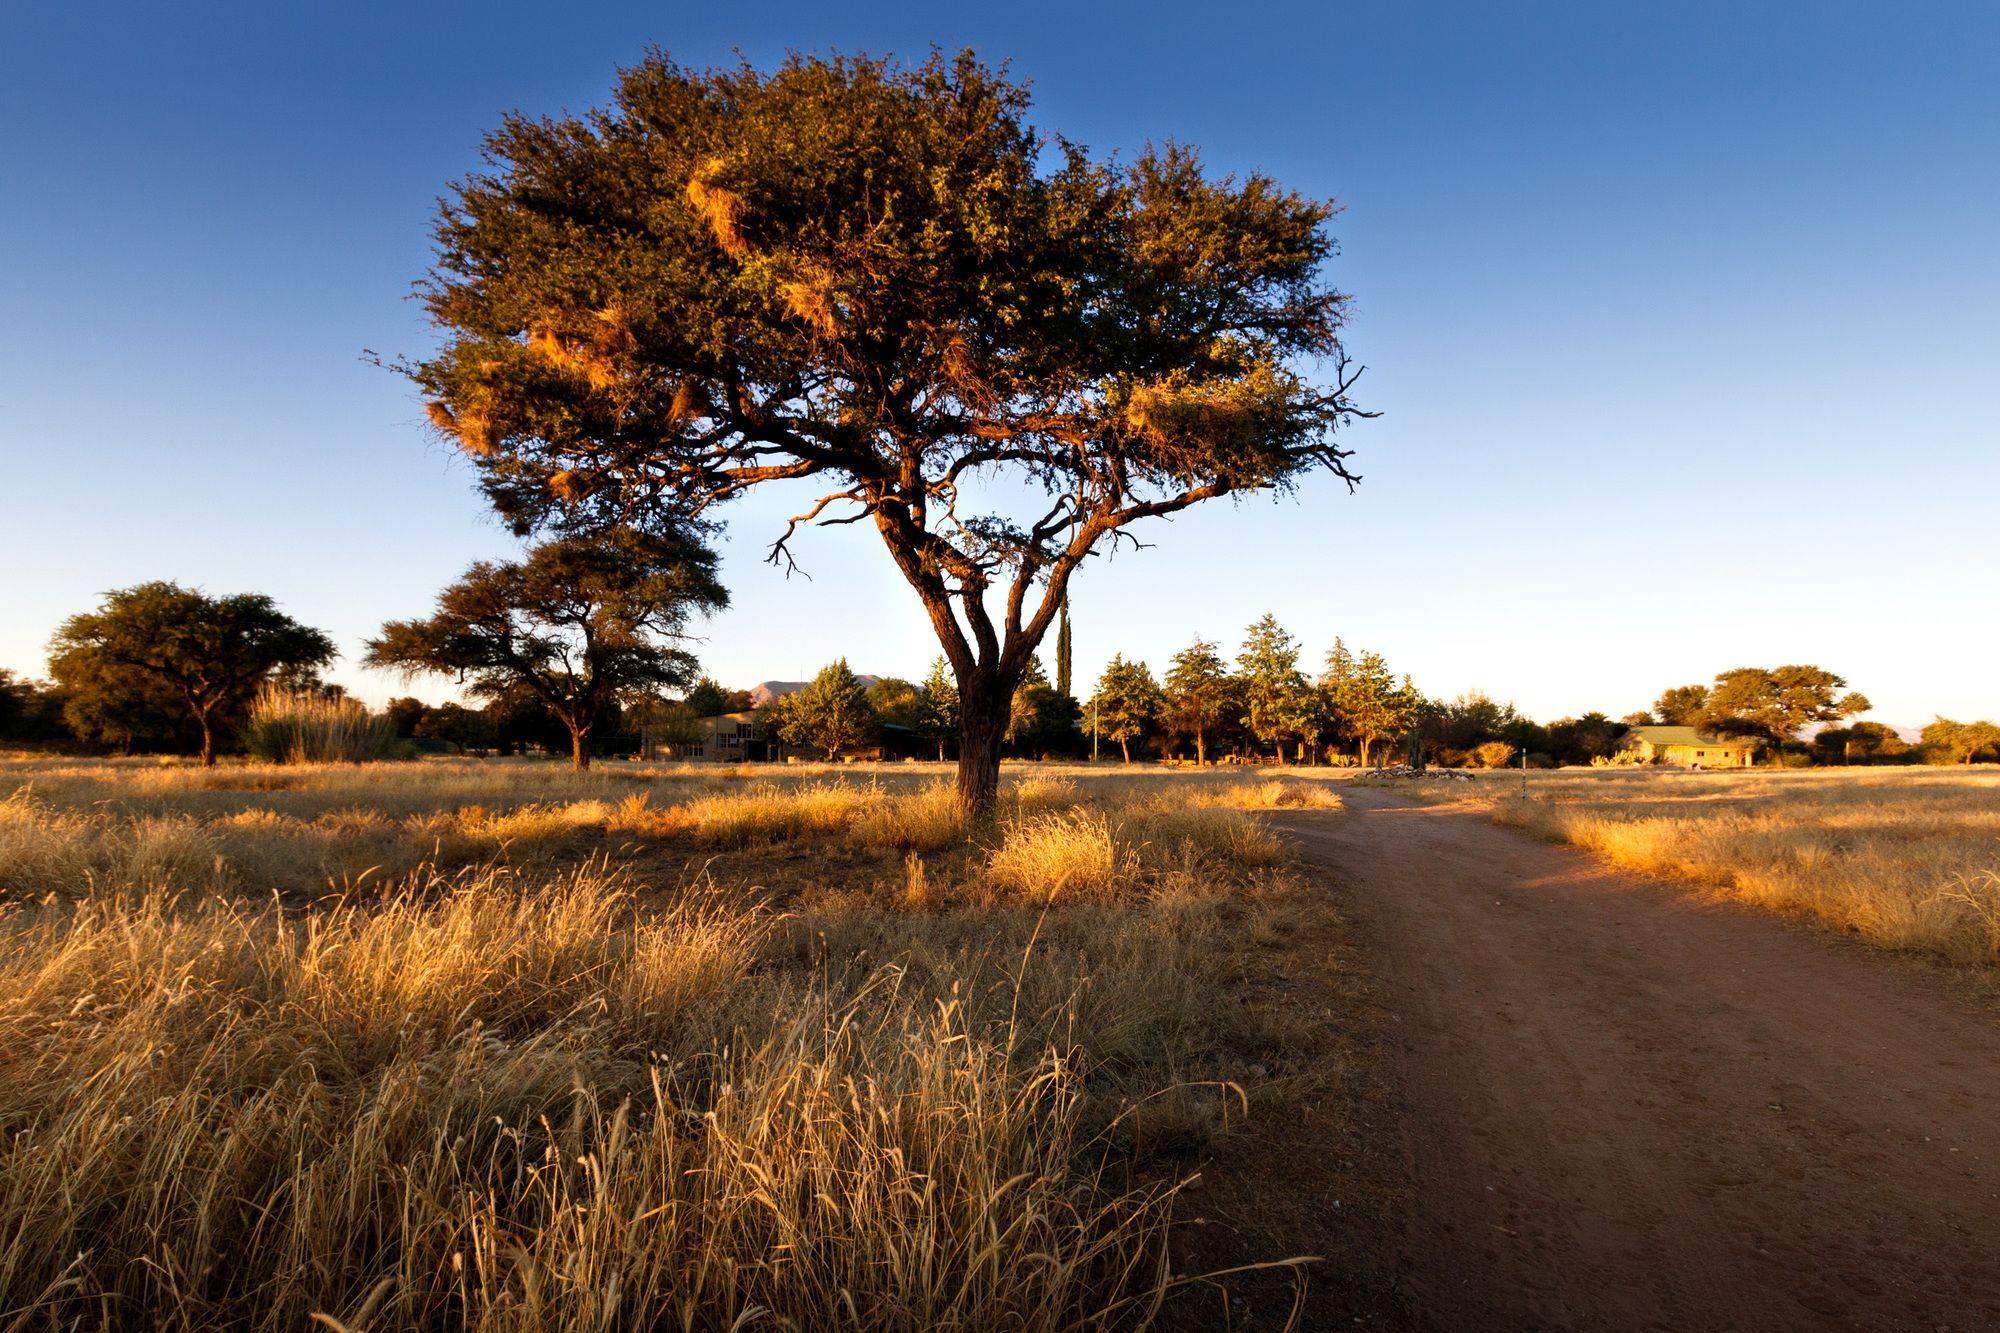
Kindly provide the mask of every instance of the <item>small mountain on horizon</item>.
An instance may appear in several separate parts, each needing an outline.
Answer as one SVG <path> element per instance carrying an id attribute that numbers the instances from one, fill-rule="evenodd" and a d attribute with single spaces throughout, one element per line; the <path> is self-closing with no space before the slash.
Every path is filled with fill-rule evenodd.
<path id="1" fill-rule="evenodd" d="M 753 709 L 767 707 L 777 699 L 804 688 L 810 681 L 790 681 L 770 680 L 761 682 L 750 688 L 749 695 Z M 857 674 L 856 679 L 865 687 L 871 687 L 883 678 L 875 675 Z"/>

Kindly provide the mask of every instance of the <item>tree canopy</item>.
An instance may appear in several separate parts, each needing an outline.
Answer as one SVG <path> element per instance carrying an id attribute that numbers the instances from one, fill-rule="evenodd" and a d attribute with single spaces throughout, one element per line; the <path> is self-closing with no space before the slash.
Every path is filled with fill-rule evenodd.
<path id="1" fill-rule="evenodd" d="M 1955 763 L 1969 764 L 1982 754 L 1990 754 L 2000 760 L 2000 726 L 1986 720 L 1964 723 L 1939 717 L 1922 729 L 1920 740 L 1924 747 L 1939 757 Z"/>
<path id="2" fill-rule="evenodd" d="M 682 524 L 765 482 L 813 480 L 824 486 L 769 550 L 789 568 L 792 536 L 803 522 L 868 523 L 922 601 L 961 689 L 961 796 L 990 809 L 1010 701 L 1080 562 L 1132 524 L 1226 495 L 1288 490 L 1317 470 L 1354 482 L 1335 432 L 1361 416 L 1340 334 L 1347 298 L 1324 281 L 1334 205 L 1285 190 L 1266 175 L 1215 176 L 1178 144 L 1105 160 L 1029 124 L 1027 90 L 967 54 L 911 66 L 857 57 L 794 57 L 776 69 L 690 70 L 656 54 L 622 73 L 611 106 L 584 116 L 510 117 L 487 140 L 488 167 L 453 186 L 437 223 L 438 258 L 421 292 L 443 339 L 437 354 L 405 367 L 429 399 L 432 420 L 476 460 L 489 497 L 519 527 Z"/>
<path id="3" fill-rule="evenodd" d="M 1239 712 L 1236 685 L 1215 644 L 1197 637 L 1192 644 L 1174 655 L 1165 676 L 1162 719 L 1174 733 L 1192 737 L 1195 743 L 1197 766 L 1207 764 L 1207 739 L 1230 719 L 1233 712 Z"/>
<path id="4" fill-rule="evenodd" d="M 1319 683 L 1334 727 L 1342 735 L 1358 743 L 1360 764 L 1367 765 L 1373 744 L 1407 731 L 1416 721 L 1420 698 L 1406 680 L 1400 687 L 1385 660 L 1379 653 L 1364 652 L 1357 658 L 1338 637 L 1330 651 Z M 1473 730 L 1465 742 L 1467 747 L 1486 737 L 1484 732 Z"/>
<path id="5" fill-rule="evenodd" d="M 958 695 L 956 681 L 945 658 L 939 657 L 933 664 L 920 688 L 921 693 L 916 722 L 917 733 L 936 744 L 940 763 L 944 761 L 947 742 L 957 735 L 958 727 Z"/>
<path id="6" fill-rule="evenodd" d="M 264 680 L 284 671 L 310 671 L 331 662 L 337 653 L 328 636 L 291 619 L 262 593 L 215 597 L 169 582 L 156 581 L 109 593 L 98 610 L 71 617 L 62 624 L 51 642 L 50 671 L 69 694 L 67 709 L 74 725 L 111 737 L 121 728 L 139 727 L 177 701 L 198 732 L 201 763 L 214 764 L 218 730 L 242 712 Z"/>
<path id="7" fill-rule="evenodd" d="M 518 562 L 478 562 L 439 595 L 435 614 L 424 620 L 388 622 L 366 648 L 369 666 L 454 676 L 477 695 L 492 699 L 527 690 L 560 719 L 571 737 L 573 765 L 582 770 L 590 765 L 592 731 L 619 702 L 686 687 L 694 680 L 697 663 L 691 654 L 669 642 L 683 637 L 690 619 L 727 605 L 727 594 L 715 578 L 715 554 L 689 539 L 620 529 L 602 537 L 569 537 L 539 544 Z"/>
<path id="8" fill-rule="evenodd" d="M 1115 654 L 1102 673 L 1094 699 L 1096 725 L 1102 737 L 1119 743 L 1124 762 L 1131 762 L 1130 745 L 1147 734 L 1157 721 L 1164 704 L 1163 694 L 1145 662 L 1129 662 Z"/>
<path id="9" fill-rule="evenodd" d="M 817 749 L 829 760 L 838 760 L 843 753 L 863 743 L 877 722 L 866 688 L 841 658 L 823 669 L 806 686 L 780 697 L 771 707 L 766 723 L 785 744 Z"/>
<path id="10" fill-rule="evenodd" d="M 1308 731 L 1316 733 L 1322 714 L 1318 699 L 1298 665 L 1300 650 L 1296 640 L 1268 613 L 1247 629 L 1245 642 L 1238 656 L 1240 695 L 1244 708 L 1243 724 L 1258 741 L 1274 746 L 1281 760 L 1285 740 L 1299 737 L 1302 749 Z"/>
<path id="11" fill-rule="evenodd" d="M 1723 733 L 1759 736 L 1769 743 L 1775 763 L 1782 758 L 1782 746 L 1812 722 L 1834 722 L 1869 710 L 1869 701 L 1857 692 L 1839 693 L 1846 688 L 1846 679 L 1814 665 L 1790 665 L 1773 668 L 1738 668 L 1719 674 L 1708 693 L 1703 713 L 1706 725 Z"/>

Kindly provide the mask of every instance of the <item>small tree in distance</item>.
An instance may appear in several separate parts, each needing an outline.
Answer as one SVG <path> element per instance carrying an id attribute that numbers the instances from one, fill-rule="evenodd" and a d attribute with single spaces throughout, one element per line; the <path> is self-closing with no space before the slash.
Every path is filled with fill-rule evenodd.
<path id="1" fill-rule="evenodd" d="M 774 541 L 769 558 L 790 568 L 790 540 L 801 523 L 869 524 L 924 607 L 959 686 L 960 801 L 976 817 L 991 814 L 1012 700 L 1081 563 L 1137 523 L 1227 496 L 1287 492 L 1316 472 L 1354 483 L 1335 433 L 1363 415 L 1349 396 L 1358 375 L 1340 345 L 1347 298 L 1324 281 L 1334 205 L 1289 192 L 1264 175 L 1213 176 L 1181 145 L 1103 160 L 1029 125 L 1027 90 L 967 55 L 911 66 L 857 57 L 794 57 L 769 74 L 741 65 L 701 73 L 654 54 L 621 74 L 612 106 L 587 116 L 511 117 L 486 141 L 487 168 L 452 187 L 437 224 L 437 259 L 421 294 L 442 338 L 436 355 L 405 368 L 428 399 L 432 421 L 473 456 L 490 499 L 518 529 L 681 522 L 767 483 L 816 480 L 826 488 Z"/>
<path id="2" fill-rule="evenodd" d="M 436 613 L 426 620 L 388 622 L 367 647 L 366 664 L 412 675 L 428 673 L 455 677 L 477 696 L 496 700 L 522 690 L 539 700 L 568 730 L 575 769 L 591 767 L 593 729 L 620 702 L 689 686 L 697 666 L 691 654 L 665 641 L 682 638 L 690 619 L 727 605 L 727 595 L 715 577 L 715 554 L 690 540 L 619 531 L 602 538 L 569 538 L 543 543 L 517 563 L 478 562 L 439 595 Z"/>
<path id="3" fill-rule="evenodd" d="M 1983 752 L 1989 752 L 2000 759 L 2000 725 L 1985 721 L 1961 723 L 1940 716 L 1922 729 L 1920 741 L 1926 751 L 1952 762 L 1969 765 Z"/>
<path id="4" fill-rule="evenodd" d="M 1115 654 L 1101 676 L 1095 697 L 1096 721 L 1101 735 L 1118 743 L 1124 763 L 1131 763 L 1130 744 L 1145 735 L 1159 717 L 1164 701 L 1159 687 L 1144 662 L 1125 662 L 1121 655 Z"/>
<path id="5" fill-rule="evenodd" d="M 1284 741 L 1297 733 L 1303 712 L 1302 697 L 1312 688 L 1298 669 L 1299 648 L 1292 636 L 1279 625 L 1274 616 L 1267 613 L 1247 629 L 1243 648 L 1238 656 L 1238 677 L 1244 714 L 1242 721 L 1255 740 L 1273 746 L 1280 762 L 1284 759 Z"/>
<path id="6" fill-rule="evenodd" d="M 866 689 L 842 658 L 823 669 L 804 687 L 782 696 L 772 704 L 766 723 L 785 744 L 817 749 L 828 759 L 837 761 L 843 753 L 863 743 L 875 722 Z"/>
<path id="7" fill-rule="evenodd" d="M 945 762 L 947 741 L 958 733 L 958 697 L 956 681 L 946 660 L 940 656 L 934 662 L 921 687 L 921 700 L 917 715 L 917 732 L 937 746 L 939 762 Z"/>
<path id="8" fill-rule="evenodd" d="M 284 615 L 267 595 L 247 594 L 215 598 L 170 582 L 153 582 L 109 593 L 98 611 L 74 616 L 63 623 L 52 640 L 50 666 L 55 679 L 70 690 L 72 707 L 86 711 L 92 695 L 124 697 L 150 690 L 179 698 L 200 734 L 200 763 L 211 767 L 215 761 L 217 731 L 222 720 L 243 711 L 264 681 L 285 670 L 309 671 L 332 662 L 336 651 L 329 637 Z"/>
<path id="9" fill-rule="evenodd" d="M 1198 766 L 1206 765 L 1206 738 L 1228 718 L 1236 703 L 1236 686 L 1215 644 L 1197 637 L 1193 643 L 1173 656 L 1164 681 L 1163 719 L 1174 732 L 1194 738 Z"/>

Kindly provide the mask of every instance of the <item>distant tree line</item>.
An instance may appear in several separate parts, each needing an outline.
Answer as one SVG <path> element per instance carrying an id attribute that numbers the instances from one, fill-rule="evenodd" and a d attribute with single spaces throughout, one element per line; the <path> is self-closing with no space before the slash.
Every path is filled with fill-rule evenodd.
<path id="1" fill-rule="evenodd" d="M 1199 636 L 1156 673 L 1147 662 L 1114 653 L 1088 697 L 1076 697 L 1032 658 L 1011 698 L 1002 743 L 1013 758 L 1368 764 L 1411 761 L 1449 766 L 1564 766 L 1616 762 L 1631 727 L 1662 723 L 1755 742 L 1763 762 L 1843 764 L 2000 762 L 2000 724 L 1936 718 L 1913 743 L 1883 724 L 1854 719 L 1870 705 L 1838 675 L 1815 666 L 1744 667 L 1664 691 L 1650 710 L 1614 719 L 1599 711 L 1540 723 L 1482 692 L 1431 698 L 1373 650 L 1354 651 L 1338 637 L 1316 665 L 1272 615 L 1249 624 L 1234 655 Z M 679 538 L 629 533 L 546 541 L 512 563 L 480 562 L 441 594 L 430 618 L 388 622 L 366 648 L 368 665 L 455 678 L 469 701 L 431 705 L 405 695 L 387 703 L 387 731 L 408 750 L 473 754 L 566 753 L 581 767 L 595 754 L 631 755 L 643 741 L 699 742 L 706 718 L 752 711 L 751 695 L 703 675 L 681 643 L 689 621 L 727 603 L 710 551 Z M 21 745 L 215 755 L 244 747 L 248 710 L 262 688 L 337 699 L 343 691 L 319 676 L 335 655 L 331 641 L 255 593 L 218 597 L 160 581 L 109 593 L 98 608 L 67 619 L 51 641 L 50 680 L 28 680 L 0 670 L 0 740 Z M 836 760 L 866 753 L 953 760 L 961 738 L 960 700 L 955 672 L 941 656 L 920 682 L 891 676 L 866 683 L 841 659 L 758 713 L 762 738 L 792 751 Z M 1069 652 L 1068 633 L 1059 634 L 1060 668 Z"/>

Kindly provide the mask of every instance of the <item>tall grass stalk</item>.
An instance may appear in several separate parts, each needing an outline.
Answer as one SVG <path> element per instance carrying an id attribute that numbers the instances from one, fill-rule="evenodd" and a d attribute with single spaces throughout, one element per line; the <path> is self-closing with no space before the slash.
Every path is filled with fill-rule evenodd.
<path id="1" fill-rule="evenodd" d="M 373 714 L 362 703 L 345 697 L 331 698 L 309 691 L 295 691 L 269 683 L 259 690 L 249 714 L 246 739 L 252 755 L 269 762 L 284 764 L 333 763 L 363 763 L 383 757 L 393 738 L 393 728 L 387 717 Z"/>

